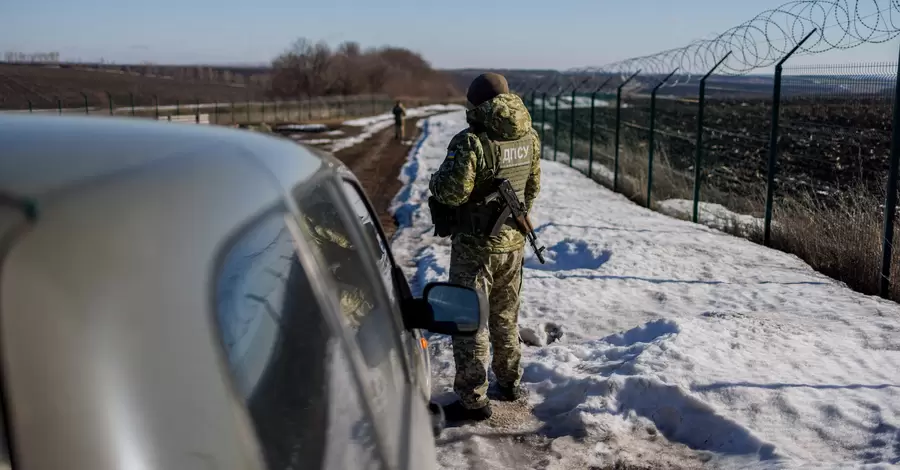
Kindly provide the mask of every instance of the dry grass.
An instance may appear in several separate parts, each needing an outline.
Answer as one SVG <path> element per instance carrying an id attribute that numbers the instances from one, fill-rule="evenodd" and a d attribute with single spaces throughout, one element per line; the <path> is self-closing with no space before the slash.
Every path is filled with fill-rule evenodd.
<path id="1" fill-rule="evenodd" d="M 884 200 L 883 194 L 875 194 L 861 186 L 846 189 L 838 196 L 819 196 L 813 194 L 796 198 L 777 198 L 773 208 L 771 247 L 797 256 L 816 270 L 845 284 L 850 288 L 869 295 L 877 294 L 879 289 L 882 253 L 883 214 L 880 208 Z M 648 171 L 646 144 L 621 150 L 619 161 L 618 191 L 636 203 L 644 206 L 646 201 Z M 668 199 L 693 199 L 693 175 L 673 170 L 665 150 L 656 151 L 653 180 L 653 203 Z M 702 189 L 701 201 L 722 204 L 735 213 L 763 217 L 765 204 L 763 186 L 745 194 L 724 193 L 705 185 Z M 595 157 L 593 179 L 611 189 L 613 179 L 597 168 L 604 166 L 610 174 L 614 165 L 612 159 L 597 154 L 610 155 L 614 152 L 611 148 L 595 149 Z M 735 219 L 722 228 L 725 232 L 763 244 L 763 228 L 749 228 Z M 900 300 L 900 252 L 895 248 L 892 266 L 890 299 Z M 575 144 L 575 155 L 587 155 L 587 145 Z"/>
<path id="2" fill-rule="evenodd" d="M 646 206 L 647 194 L 647 184 L 649 177 L 647 147 L 627 148 L 620 150 L 619 160 L 618 191 L 639 205 Z M 669 199 L 691 199 L 693 190 L 693 176 L 675 170 L 671 167 L 667 153 L 660 149 L 655 152 L 653 174 L 653 185 L 651 197 L 654 203 L 658 201 Z M 614 181 L 606 173 L 612 174 L 614 166 L 614 160 L 606 156 L 614 155 L 614 149 L 610 148 L 595 148 L 595 157 L 593 179 L 612 190 Z M 587 144 L 579 142 L 575 146 L 575 155 L 588 155 Z M 606 168 L 606 172 L 596 171 L 601 166 Z"/>
<path id="3" fill-rule="evenodd" d="M 773 222 L 771 247 L 798 256 L 819 272 L 845 283 L 853 289 L 866 294 L 877 294 L 879 289 L 882 254 L 883 216 L 879 208 L 883 199 L 862 188 L 851 188 L 831 200 L 811 196 L 797 199 L 776 201 L 773 211 Z M 896 281 L 900 272 L 899 261 L 895 251 L 892 273 L 891 299 L 900 299 L 900 285 Z M 750 238 L 758 242 L 762 242 L 762 233 L 756 233 Z"/>

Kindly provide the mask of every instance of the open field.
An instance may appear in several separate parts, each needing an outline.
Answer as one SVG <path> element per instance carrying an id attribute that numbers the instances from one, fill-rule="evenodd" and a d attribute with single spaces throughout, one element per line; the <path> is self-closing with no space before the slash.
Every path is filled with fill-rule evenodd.
<path id="1" fill-rule="evenodd" d="M 132 94 L 136 106 L 149 106 L 154 104 L 154 96 L 158 97 L 160 104 L 172 104 L 179 100 L 184 103 L 201 102 L 258 100 L 265 97 L 265 89 L 259 87 L 166 77 L 161 76 L 153 77 L 116 70 L 97 70 L 43 66 L 28 66 L 0 64 L 0 109 L 28 109 L 30 99 L 34 108 L 57 108 L 57 99 L 62 100 L 63 107 L 83 106 L 85 101 L 84 92 L 89 106 L 108 107 L 108 91 L 116 105 L 129 105 Z"/>
<path id="2" fill-rule="evenodd" d="M 888 96 L 858 96 L 811 99 L 805 98 L 782 99 L 781 106 L 779 153 L 776 193 L 777 197 L 798 197 L 813 194 L 827 196 L 851 188 L 863 187 L 873 192 L 881 191 L 887 171 L 890 145 L 891 104 Z M 718 193 L 746 196 L 764 191 L 769 145 L 771 100 L 709 98 L 705 108 L 702 171 L 704 192 L 711 197 Z M 656 102 L 655 143 L 656 165 L 666 165 L 683 176 L 689 189 L 693 187 L 693 172 L 696 159 L 697 100 L 660 98 Z M 574 147 L 572 143 L 572 111 L 561 101 L 558 122 L 553 110 L 546 110 L 546 121 L 551 128 L 545 132 L 544 144 L 568 153 L 572 148 L 576 156 L 586 156 L 590 138 L 590 109 L 577 107 L 574 112 Z M 650 115 L 650 98 L 634 97 L 626 100 L 622 112 L 621 137 L 622 151 L 644 156 L 644 167 L 648 156 Z M 595 112 L 594 143 L 595 159 L 612 167 L 616 123 L 614 106 L 598 106 Z M 536 121 L 542 114 L 539 99 Z"/>

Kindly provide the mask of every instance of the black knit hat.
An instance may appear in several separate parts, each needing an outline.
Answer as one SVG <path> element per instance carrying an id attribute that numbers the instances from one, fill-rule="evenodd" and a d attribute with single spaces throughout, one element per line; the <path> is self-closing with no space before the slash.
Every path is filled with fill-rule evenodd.
<path id="1" fill-rule="evenodd" d="M 507 81 L 502 75 L 494 73 L 484 73 L 475 78 L 469 86 L 467 94 L 467 99 L 472 105 L 477 107 L 483 103 L 492 99 L 500 94 L 509 93 L 509 89 Z"/>

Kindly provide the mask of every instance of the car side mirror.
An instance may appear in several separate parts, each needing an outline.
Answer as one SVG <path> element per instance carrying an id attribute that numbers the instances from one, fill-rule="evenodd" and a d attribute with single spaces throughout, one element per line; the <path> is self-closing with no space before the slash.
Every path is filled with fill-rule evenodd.
<path id="1" fill-rule="evenodd" d="M 423 329 L 434 333 L 458 336 L 473 336 L 486 325 L 488 316 L 488 302 L 481 292 L 471 288 L 444 282 L 433 282 L 425 286 L 422 298 L 409 303 L 404 316 L 407 328 Z"/>

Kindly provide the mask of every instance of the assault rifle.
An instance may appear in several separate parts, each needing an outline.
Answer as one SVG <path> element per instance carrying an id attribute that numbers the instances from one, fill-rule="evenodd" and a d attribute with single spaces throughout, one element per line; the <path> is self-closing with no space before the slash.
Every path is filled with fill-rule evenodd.
<path id="1" fill-rule="evenodd" d="M 511 218 L 514 222 L 517 229 L 525 235 L 532 247 L 536 256 L 541 264 L 546 264 L 542 252 L 546 249 L 543 246 L 539 247 L 535 232 L 530 220 L 524 208 L 518 198 L 508 179 L 497 179 L 495 182 L 495 192 L 490 195 L 486 201 L 498 199 L 502 202 L 503 208 L 494 226 L 491 231 L 492 236 L 498 234 L 503 225 Z"/>

